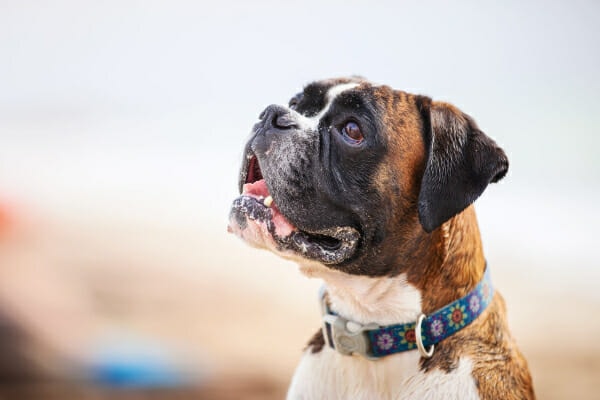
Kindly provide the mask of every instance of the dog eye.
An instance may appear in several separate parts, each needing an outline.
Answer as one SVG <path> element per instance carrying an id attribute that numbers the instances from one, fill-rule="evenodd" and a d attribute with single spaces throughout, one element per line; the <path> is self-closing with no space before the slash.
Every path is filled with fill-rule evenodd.
<path id="1" fill-rule="evenodd" d="M 341 131 L 342 137 L 349 143 L 355 145 L 359 144 L 365 139 L 359 126 L 356 122 L 352 121 L 347 121 Z"/>

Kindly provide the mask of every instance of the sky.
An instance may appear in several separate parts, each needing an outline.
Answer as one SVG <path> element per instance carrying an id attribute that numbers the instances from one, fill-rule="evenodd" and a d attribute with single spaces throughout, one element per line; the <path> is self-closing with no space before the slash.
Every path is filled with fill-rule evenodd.
<path id="1" fill-rule="evenodd" d="M 484 234 L 489 236 L 488 254 L 512 249 L 521 262 L 561 269 L 568 262 L 595 275 L 600 266 L 595 256 L 600 195 L 600 111 L 600 2 L 507 1 L 484 5 L 480 2 L 248 1 L 121 1 L 91 2 L 71 1 L 23 2 L 0 0 L 0 200 L 18 202 L 56 214 L 197 224 L 224 233 L 229 205 L 237 193 L 237 176 L 243 143 L 262 109 L 272 103 L 284 103 L 311 80 L 356 74 L 381 84 L 451 102 L 476 119 L 480 127 L 506 150 L 512 165 L 505 180 L 489 188 L 477 204 Z"/>

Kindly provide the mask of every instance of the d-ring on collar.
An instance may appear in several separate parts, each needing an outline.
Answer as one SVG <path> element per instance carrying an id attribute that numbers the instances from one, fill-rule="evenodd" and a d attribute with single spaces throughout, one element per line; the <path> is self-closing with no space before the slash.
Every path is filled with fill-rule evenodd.
<path id="1" fill-rule="evenodd" d="M 427 316 L 421 314 L 416 322 L 395 325 L 381 326 L 374 324 L 362 325 L 337 315 L 329 309 L 325 299 L 326 288 L 322 289 L 320 294 L 323 317 L 323 333 L 328 345 L 342 354 L 347 355 L 358 354 L 369 359 L 377 359 L 392 354 L 409 350 L 418 349 L 422 356 L 428 358 L 433 355 L 435 344 L 452 335 L 470 324 L 487 308 L 493 297 L 493 290 L 489 270 L 486 265 L 484 276 L 474 289 L 465 296 L 451 303 Z"/>

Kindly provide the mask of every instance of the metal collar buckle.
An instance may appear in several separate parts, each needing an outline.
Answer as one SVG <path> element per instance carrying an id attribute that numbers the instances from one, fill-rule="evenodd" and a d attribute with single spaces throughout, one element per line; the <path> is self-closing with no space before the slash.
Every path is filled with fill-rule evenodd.
<path id="1" fill-rule="evenodd" d="M 370 355 L 370 341 L 365 331 L 379 328 L 378 324 L 361 325 L 337 315 L 325 314 L 323 317 L 323 333 L 326 340 L 329 338 L 333 344 L 335 350 L 344 355 L 349 355 L 358 354 L 365 358 L 373 360 L 379 359 Z M 328 324 L 330 329 L 328 333 Z"/>

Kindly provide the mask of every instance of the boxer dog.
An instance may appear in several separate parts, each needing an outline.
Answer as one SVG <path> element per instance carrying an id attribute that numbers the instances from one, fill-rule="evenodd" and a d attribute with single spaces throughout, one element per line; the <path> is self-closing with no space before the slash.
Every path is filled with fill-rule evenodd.
<path id="1" fill-rule="evenodd" d="M 504 178 L 509 165 L 504 151 L 478 128 L 473 119 L 452 105 L 370 83 L 359 77 L 312 82 L 290 100 L 288 106 L 270 105 L 261 114 L 244 149 L 239 185 L 241 196 L 233 202 L 228 230 L 255 247 L 268 249 L 285 258 L 296 261 L 306 276 L 321 278 L 325 284 L 321 299 L 324 324 L 309 343 L 288 389 L 288 399 L 534 399 L 534 394 L 528 366 L 508 330 L 504 300 L 493 288 L 483 251 L 473 204 L 489 184 Z"/>

